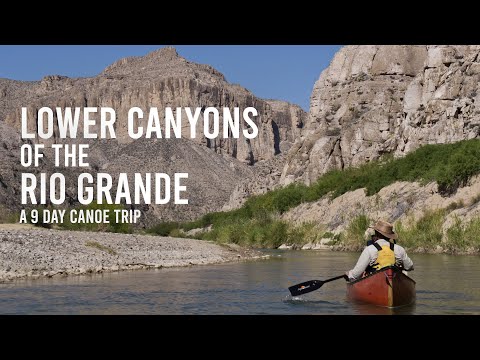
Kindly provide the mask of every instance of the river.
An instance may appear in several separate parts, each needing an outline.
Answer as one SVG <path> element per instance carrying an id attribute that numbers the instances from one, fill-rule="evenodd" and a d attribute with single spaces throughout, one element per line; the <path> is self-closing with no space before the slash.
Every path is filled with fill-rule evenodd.
<path id="1" fill-rule="evenodd" d="M 25 280 L 0 285 L 0 314 L 480 314 L 480 256 L 461 256 L 410 254 L 416 269 L 410 273 L 417 283 L 417 297 L 414 305 L 397 309 L 391 309 L 353 303 L 346 300 L 346 287 L 343 279 L 324 284 L 322 288 L 298 299 L 291 299 L 287 290 L 288 286 L 311 279 L 323 280 L 339 275 L 354 266 L 359 254 L 355 253 L 320 251 L 268 251 L 272 258 L 267 260 L 215 265 L 140 271 L 132 271 L 60 278 Z"/>

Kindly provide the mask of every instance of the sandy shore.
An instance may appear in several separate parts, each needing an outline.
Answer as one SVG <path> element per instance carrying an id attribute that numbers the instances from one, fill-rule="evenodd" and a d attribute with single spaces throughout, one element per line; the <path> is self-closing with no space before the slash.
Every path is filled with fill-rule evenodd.
<path id="1" fill-rule="evenodd" d="M 45 276 L 49 277 L 123 270 L 186 266 L 201 264 L 211 264 L 257 258 L 262 257 L 259 252 L 239 247 L 234 245 L 222 246 L 210 242 L 197 240 L 143 235 L 90 232 L 62 231 L 37 228 L 26 226 L 6 225 L 0 224 L 0 283 L 20 278 Z"/>

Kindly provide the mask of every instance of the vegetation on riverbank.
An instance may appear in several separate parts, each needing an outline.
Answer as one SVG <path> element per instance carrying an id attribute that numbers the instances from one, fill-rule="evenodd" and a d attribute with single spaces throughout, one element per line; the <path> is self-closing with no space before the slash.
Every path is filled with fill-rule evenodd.
<path id="1" fill-rule="evenodd" d="M 416 219 L 410 217 L 403 221 L 399 221 L 394 224 L 395 230 L 399 237 L 398 244 L 413 252 L 425 252 L 429 253 L 442 252 L 453 254 L 458 253 L 480 253 L 480 217 L 475 217 L 468 220 L 462 220 L 459 216 L 453 215 L 453 224 L 446 229 L 442 228 L 453 210 L 451 207 L 444 209 L 430 210 L 423 214 L 420 218 Z M 359 215 L 352 220 L 346 228 L 346 230 L 337 235 L 338 241 L 333 241 L 333 245 L 339 244 L 345 250 L 359 251 L 364 248 L 366 241 L 364 236 L 365 230 L 372 222 L 372 219 L 368 219 L 365 215 Z"/>
<path id="2" fill-rule="evenodd" d="M 446 229 L 445 234 L 443 227 L 449 213 L 448 209 L 439 209 L 441 210 L 430 211 L 424 214 L 421 218 L 405 227 L 401 222 L 396 223 L 396 228 L 402 243 L 405 247 L 418 251 L 434 252 L 463 253 L 480 253 L 480 217 L 476 217 L 469 220 L 464 220 L 459 217 L 454 215 L 453 225 Z"/>
<path id="3" fill-rule="evenodd" d="M 132 233 L 133 229 L 131 224 L 121 222 L 117 222 L 114 215 L 114 210 L 119 210 L 124 209 L 124 205 L 108 204 L 102 204 L 92 203 L 88 205 L 83 205 L 76 208 L 78 210 L 107 210 L 110 215 L 109 218 L 109 223 L 99 223 L 101 224 L 93 223 L 72 223 L 69 211 L 67 211 L 65 217 L 65 221 L 61 224 L 59 224 L 59 228 L 67 230 L 84 231 L 99 231 L 119 233 Z"/>
<path id="4" fill-rule="evenodd" d="M 162 236 L 183 237 L 191 237 L 199 239 L 215 241 L 221 243 L 234 243 L 239 245 L 266 248 L 276 248 L 283 244 L 292 244 L 301 245 L 319 240 L 323 237 L 329 237 L 334 235 L 325 231 L 326 228 L 313 223 L 305 223 L 295 226 L 286 221 L 280 219 L 279 214 L 271 213 L 265 211 L 251 219 L 231 216 L 230 221 L 221 222 L 221 225 L 214 226 L 208 231 L 202 231 L 190 236 L 186 235 L 185 231 L 197 228 L 190 224 L 174 223 L 170 222 L 166 223 L 161 223 L 146 232 Z"/>
<path id="5" fill-rule="evenodd" d="M 18 215 L 4 207 L 4 206 L 0 204 L 0 224 L 5 223 L 13 223 L 18 222 Z"/>
<path id="6" fill-rule="evenodd" d="M 190 237 L 221 242 L 229 242 L 257 247 L 277 247 L 283 243 L 299 245 L 331 236 L 325 236 L 325 229 L 320 225 L 308 224 L 296 225 L 290 224 L 281 219 L 280 215 L 302 203 L 315 201 L 327 195 L 333 199 L 349 191 L 365 188 L 368 196 L 375 194 L 384 187 L 398 181 L 418 181 L 424 184 L 434 181 L 438 183 L 439 191 L 444 195 L 448 195 L 456 191 L 458 187 L 466 185 L 471 177 L 480 173 L 480 140 L 473 139 L 450 144 L 426 145 L 402 158 L 395 159 L 390 156 L 356 167 L 331 171 L 325 174 L 310 186 L 295 184 L 260 195 L 249 198 L 241 208 L 230 211 L 210 213 L 194 221 L 181 223 L 161 223 L 147 230 L 152 234 Z M 357 249 L 363 247 L 365 242 L 363 236 L 370 219 L 361 216 L 352 220 L 343 233 L 336 236 L 334 243 L 342 243 L 346 248 Z M 430 224 L 432 228 L 427 228 L 425 238 L 428 244 L 438 242 L 437 225 L 426 214 L 427 219 L 419 221 L 419 226 L 414 229 L 402 227 L 406 239 L 413 239 L 414 232 L 423 231 L 424 224 Z M 193 235 L 186 234 L 193 229 L 206 229 Z"/>

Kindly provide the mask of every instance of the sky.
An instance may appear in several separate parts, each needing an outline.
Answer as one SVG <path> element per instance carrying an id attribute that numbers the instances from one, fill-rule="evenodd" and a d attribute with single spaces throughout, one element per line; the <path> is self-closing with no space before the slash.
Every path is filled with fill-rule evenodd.
<path id="1" fill-rule="evenodd" d="M 326 45 L 304 46 L 295 45 L 287 46 L 272 46 L 268 45 L 240 46 L 226 45 L 204 46 L 197 45 L 193 46 L 183 45 L 175 47 L 180 55 L 191 61 L 210 65 L 223 73 L 229 82 L 239 84 L 251 91 L 258 97 L 264 98 L 285 100 L 300 105 L 303 109 L 308 110 L 311 91 L 322 70 L 328 66 L 335 53 L 341 46 Z M 129 56 L 142 56 L 165 45 L 137 45 L 121 46 L 117 45 L 73 46 L 59 45 L 11 46 L 1 45 L 0 50 L 0 78 L 31 81 L 40 79 L 47 75 L 63 75 L 71 77 L 87 77 L 97 75 L 106 67 L 118 59 Z"/>

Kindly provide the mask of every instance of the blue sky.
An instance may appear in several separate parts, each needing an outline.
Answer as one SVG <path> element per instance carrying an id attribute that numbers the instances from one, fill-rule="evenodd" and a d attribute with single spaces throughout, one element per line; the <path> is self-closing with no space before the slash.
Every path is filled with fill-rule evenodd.
<path id="1" fill-rule="evenodd" d="M 212 46 L 191 46 L 181 45 L 176 47 L 179 54 L 191 61 L 211 65 L 225 75 L 228 81 L 242 85 L 259 97 L 285 100 L 299 105 L 308 110 L 311 91 L 322 70 L 327 66 L 340 46 L 327 45 L 323 46 L 269 46 L 265 45 L 247 46 L 220 45 Z M 47 75 L 57 74 L 73 77 L 93 76 L 101 72 L 106 66 L 123 57 L 144 55 L 149 52 L 162 47 L 164 45 L 99 46 L 40 46 L 0 46 L 0 77 L 18 80 L 38 80 Z"/>

